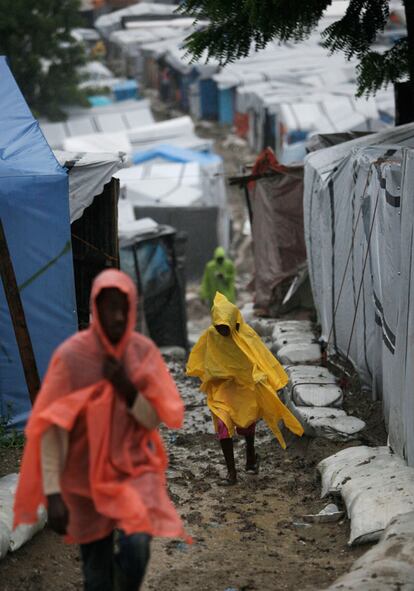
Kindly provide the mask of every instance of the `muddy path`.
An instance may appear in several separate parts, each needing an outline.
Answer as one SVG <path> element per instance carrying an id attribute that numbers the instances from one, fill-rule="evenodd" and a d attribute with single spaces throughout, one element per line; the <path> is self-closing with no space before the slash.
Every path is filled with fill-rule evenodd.
<path id="1" fill-rule="evenodd" d="M 218 444 L 213 435 L 210 417 L 196 383 L 184 376 L 182 363 L 170 362 L 170 369 L 180 387 L 187 409 L 184 429 L 179 432 L 164 431 L 163 435 L 169 452 L 170 463 L 168 475 L 170 493 L 196 543 L 189 546 L 178 540 L 154 540 L 152 547 L 152 558 L 144 587 L 144 591 L 224 591 L 228 590 L 247 591 L 301 590 L 306 591 L 322 589 L 349 568 L 352 562 L 367 549 L 350 549 L 347 545 L 349 522 L 303 527 L 301 516 L 321 510 L 328 503 L 319 499 L 320 489 L 315 477 L 315 465 L 320 460 L 344 446 L 319 439 L 292 439 L 286 452 L 282 450 L 261 423 L 258 430 L 257 450 L 261 457 L 261 467 L 259 476 L 246 475 L 244 471 L 244 442 L 239 440 L 235 447 L 240 483 L 232 488 L 220 486 L 225 473 Z M 0 591 L 65 591 L 82 589 L 81 568 L 77 548 L 65 545 L 55 534 L 46 529 L 15 554 L 10 554 L 0 564 Z M 19 453 L 0 452 L 0 475 L 18 468 Z M 366 404 L 362 411 L 373 417 L 380 409 Z"/>

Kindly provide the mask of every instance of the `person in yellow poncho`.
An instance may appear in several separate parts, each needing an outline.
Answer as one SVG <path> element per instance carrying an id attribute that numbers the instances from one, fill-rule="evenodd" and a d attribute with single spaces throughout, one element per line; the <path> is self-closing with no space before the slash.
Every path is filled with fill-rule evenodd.
<path id="1" fill-rule="evenodd" d="M 220 293 L 216 292 L 212 309 L 212 324 L 202 335 L 191 352 L 187 366 L 187 375 L 198 377 L 201 381 L 200 389 L 207 394 L 207 403 L 212 415 L 216 433 L 220 441 L 228 472 L 227 484 L 235 484 L 237 480 L 232 440 L 235 430 L 246 438 L 246 471 L 257 474 L 259 458 L 255 451 L 254 439 L 256 422 L 263 418 L 283 448 L 287 448 L 279 426 L 281 420 L 289 430 L 299 436 L 303 434 L 303 429 L 299 422 L 280 400 L 276 392 L 288 384 L 288 377 L 283 368 L 267 348 L 254 330 L 245 323 L 239 309 Z"/>

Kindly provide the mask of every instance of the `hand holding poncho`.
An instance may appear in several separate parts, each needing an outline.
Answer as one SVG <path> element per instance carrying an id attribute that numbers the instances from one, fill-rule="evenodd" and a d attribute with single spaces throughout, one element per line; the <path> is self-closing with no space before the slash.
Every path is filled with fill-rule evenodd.
<path id="1" fill-rule="evenodd" d="M 303 434 L 303 429 L 299 422 L 280 400 L 276 392 L 284 387 L 288 382 L 288 378 L 283 368 L 266 347 L 253 329 L 245 323 L 239 309 L 228 301 L 224 295 L 216 293 L 212 310 L 212 324 L 203 334 L 191 352 L 187 367 L 187 374 L 201 379 L 201 390 L 207 394 L 207 403 L 213 415 L 213 420 L 222 419 L 232 437 L 235 426 L 245 428 L 261 418 L 263 418 L 278 440 L 282 447 L 286 445 L 278 424 L 282 420 L 288 429 L 299 436 Z M 219 334 L 216 329 L 218 325 L 228 326 L 231 334 L 225 337 Z"/>

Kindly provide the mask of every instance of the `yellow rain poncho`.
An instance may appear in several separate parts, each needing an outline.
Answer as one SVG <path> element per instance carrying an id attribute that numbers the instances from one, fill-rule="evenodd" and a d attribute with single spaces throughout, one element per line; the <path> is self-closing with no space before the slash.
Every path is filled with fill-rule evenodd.
<path id="1" fill-rule="evenodd" d="M 235 426 L 246 428 L 261 418 L 265 421 L 284 449 L 286 445 L 278 424 L 282 420 L 288 429 L 298 435 L 303 435 L 303 429 L 298 421 L 279 399 L 276 392 L 287 384 L 288 378 L 283 368 L 266 347 L 254 330 L 245 323 L 239 309 L 227 300 L 221 293 L 217 292 L 212 309 L 212 324 L 203 334 L 191 352 L 187 366 L 187 375 L 200 378 L 202 383 L 200 389 L 207 394 L 207 402 L 217 430 L 217 418 L 221 419 L 227 427 L 230 437 L 234 434 Z M 214 327 L 219 325 L 227 325 L 231 331 L 229 336 L 221 336 Z"/>

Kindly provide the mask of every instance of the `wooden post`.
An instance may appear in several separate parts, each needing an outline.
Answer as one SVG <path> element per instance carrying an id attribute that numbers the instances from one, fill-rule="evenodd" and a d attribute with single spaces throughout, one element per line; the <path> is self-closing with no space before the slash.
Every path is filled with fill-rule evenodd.
<path id="1" fill-rule="evenodd" d="M 26 321 L 23 307 L 14 271 L 2 222 L 0 218 L 0 273 L 8 305 L 23 368 L 26 382 L 32 405 L 40 388 L 40 381 L 30 336 Z"/>

